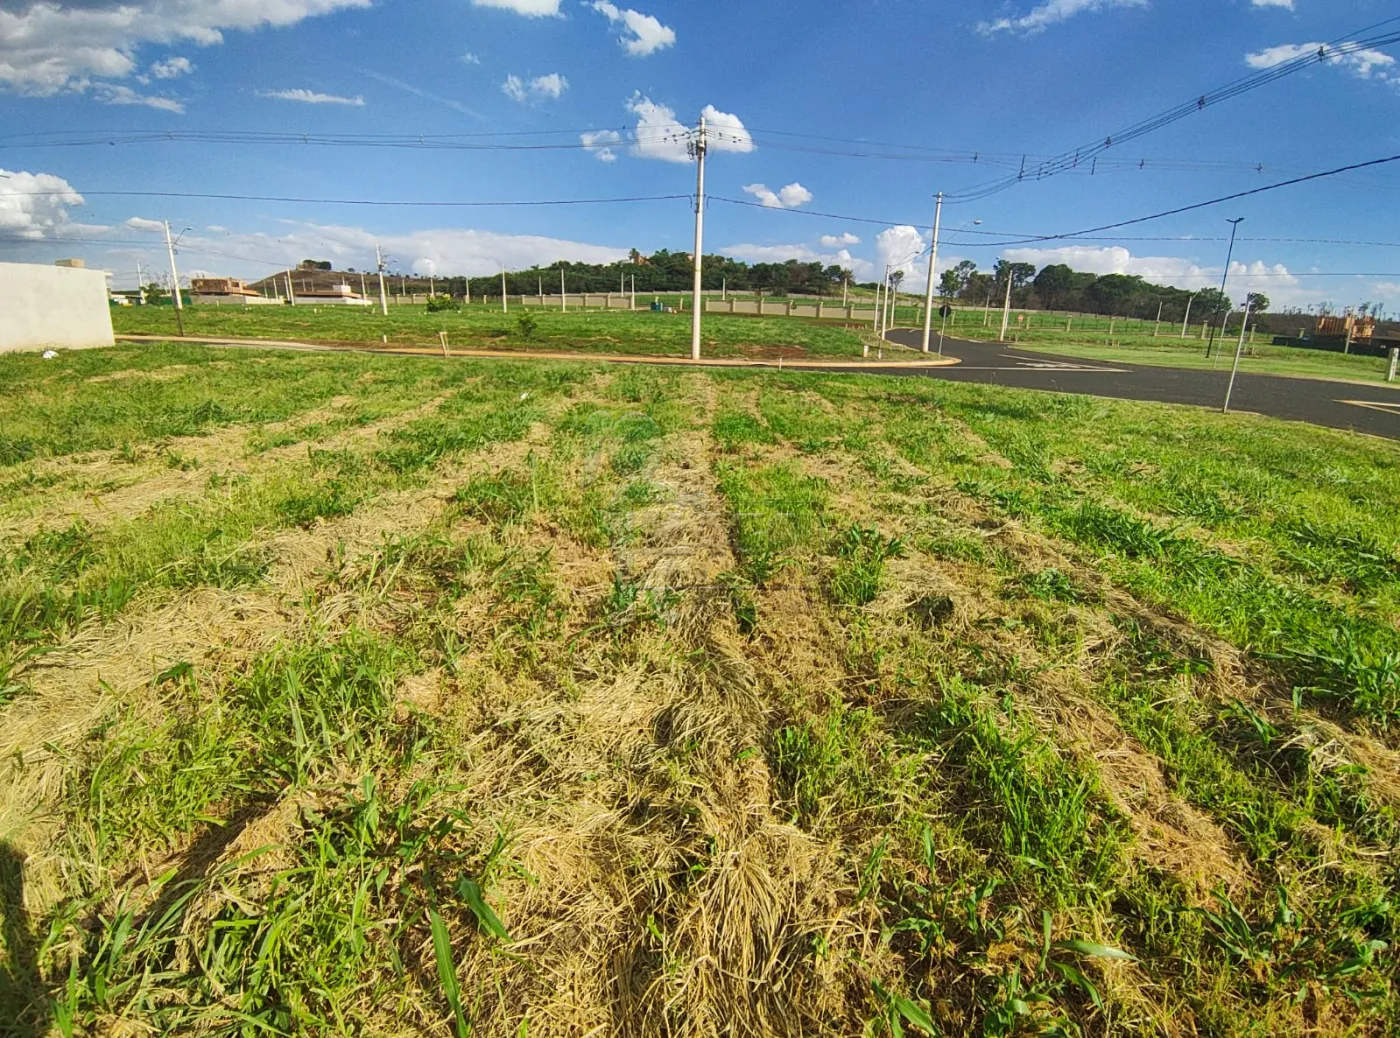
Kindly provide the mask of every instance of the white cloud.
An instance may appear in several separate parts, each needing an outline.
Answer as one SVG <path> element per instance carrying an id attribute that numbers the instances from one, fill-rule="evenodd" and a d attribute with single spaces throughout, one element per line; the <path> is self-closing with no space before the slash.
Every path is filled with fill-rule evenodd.
<path id="1" fill-rule="evenodd" d="M 834 248 L 860 244 L 861 240 L 859 237 L 849 232 L 845 232 L 839 235 L 824 235 L 819 238 L 819 242 L 823 247 Z"/>
<path id="2" fill-rule="evenodd" d="M 457 100 L 428 91 L 416 85 L 368 68 L 358 68 L 360 73 L 378 82 L 404 92 L 430 101 L 469 116 L 477 116 L 475 112 Z"/>
<path id="3" fill-rule="evenodd" d="M 557 72 L 548 75 L 537 77 L 531 83 L 532 92 L 544 97 L 559 98 L 568 87 L 568 80 Z"/>
<path id="4" fill-rule="evenodd" d="M 272 91 L 258 91 L 258 96 L 266 98 L 279 99 L 311 104 L 328 104 L 359 107 L 363 107 L 365 102 L 362 96 L 351 97 L 315 92 L 307 89 L 296 88 Z"/>
<path id="5" fill-rule="evenodd" d="M 103 103 L 113 105 L 128 105 L 143 106 L 183 115 L 185 111 L 184 104 L 177 100 L 165 97 L 142 94 L 123 84 L 97 83 L 92 85 L 95 97 Z"/>
<path id="6" fill-rule="evenodd" d="M 764 245 L 749 243 L 740 243 L 723 247 L 720 251 L 725 255 L 753 263 L 783 263 L 790 259 L 800 262 L 820 262 L 825 266 L 835 265 L 852 271 L 856 280 L 866 280 L 874 276 L 872 266 L 868 261 L 852 256 L 848 250 L 842 249 L 832 253 L 820 252 L 805 244 L 790 244 Z"/>
<path id="7" fill-rule="evenodd" d="M 1290 10 L 1294 10 L 1294 0 L 1252 0 L 1252 6 L 1257 8 L 1276 7 L 1284 8 Z"/>
<path id="8" fill-rule="evenodd" d="M 980 23 L 977 29 L 984 34 L 1006 31 L 1034 34 L 1043 31 L 1051 25 L 1067 20 L 1081 13 L 1092 13 L 1111 8 L 1147 6 L 1147 0 L 1047 0 L 1023 16 L 1015 18 L 1003 18 Z"/>
<path id="9" fill-rule="evenodd" d="M 547 98 L 558 99 L 568 88 L 568 80 L 557 72 L 527 81 L 516 75 L 508 75 L 502 86 L 502 91 L 513 100 L 523 103 L 532 98 L 539 99 Z"/>
<path id="10" fill-rule="evenodd" d="M 888 263 L 893 270 L 903 270 L 906 283 L 912 283 L 911 276 L 921 270 L 926 278 L 926 263 L 919 262 L 919 257 L 927 245 L 918 229 L 910 225 L 900 225 L 882 230 L 876 237 L 876 249 L 879 265 L 882 269 Z"/>
<path id="11" fill-rule="evenodd" d="M 605 163 L 612 163 L 616 161 L 617 156 L 612 146 L 621 142 L 623 136 L 617 131 L 609 130 L 580 133 L 580 141 L 585 148 L 592 151 L 598 160 Z"/>
<path id="12" fill-rule="evenodd" d="M 621 24 L 626 32 L 618 40 L 627 53 L 634 56 L 646 56 L 676 44 L 676 35 L 673 29 L 664 25 L 657 18 L 629 9 L 620 9 L 608 0 L 597 0 L 590 5 L 596 11 L 603 14 L 614 24 Z"/>
<path id="13" fill-rule="evenodd" d="M 86 204 L 83 198 L 65 179 L 51 174 L 0 170 L 6 176 L 0 176 L 0 238 L 18 238 L 36 241 L 60 237 L 74 227 L 69 212 L 71 208 Z"/>
<path id="14" fill-rule="evenodd" d="M 82 91 L 93 88 L 95 80 L 124 78 L 136 74 L 138 53 L 143 45 L 189 42 L 205 47 L 221 43 L 226 30 L 252 31 L 259 28 L 285 26 L 342 9 L 368 7 L 372 0 L 90 0 L 62 5 L 54 0 L 42 0 L 25 6 L 9 2 L 0 8 L 0 83 L 27 94 L 50 95 L 66 90 Z M 148 103 L 118 98 L 110 103 Z"/>
<path id="15" fill-rule="evenodd" d="M 799 183 L 794 182 L 782 188 L 777 192 L 770 190 L 766 185 L 759 183 L 744 186 L 743 191 L 756 197 L 766 208 L 795 208 L 812 201 L 813 195 Z"/>
<path id="16" fill-rule="evenodd" d="M 527 17 L 552 17 L 560 15 L 561 0 L 472 0 L 474 6 L 508 10 Z"/>
<path id="17" fill-rule="evenodd" d="M 1395 58 L 1383 52 L 1367 48 L 1346 52 L 1340 52 L 1325 44 L 1315 42 L 1302 44 L 1285 44 L 1246 54 L 1245 62 L 1250 68 L 1267 69 L 1303 57 L 1318 57 L 1319 53 L 1326 56 L 1319 59 L 1319 64 L 1328 64 L 1345 69 L 1358 78 L 1366 80 L 1375 79 L 1384 82 L 1400 85 L 1400 71 Z"/>
<path id="18" fill-rule="evenodd" d="M 471 65 L 481 65 L 480 57 L 469 51 L 463 53 L 461 59 L 463 63 Z"/>
<path id="19" fill-rule="evenodd" d="M 165 80 L 177 78 L 192 73 L 194 68 L 189 59 L 182 56 L 177 56 L 162 62 L 156 62 L 151 65 L 148 71 L 150 76 L 156 79 Z"/>
<path id="20" fill-rule="evenodd" d="M 633 134 L 632 155 L 680 163 L 690 163 L 688 145 L 693 135 L 693 129 L 679 122 L 673 109 L 655 102 L 638 92 L 626 103 L 627 110 L 639 120 Z M 725 151 L 745 153 L 755 151 L 755 146 L 751 136 L 737 116 L 719 111 L 711 104 L 702 109 L 708 128 L 707 140 L 710 153 Z"/>
<path id="21" fill-rule="evenodd" d="M 134 230 L 146 232 L 164 232 L 164 224 L 160 221 L 133 216 L 129 218 L 124 222 L 124 226 Z M 210 230 L 215 230 L 211 226 Z"/>

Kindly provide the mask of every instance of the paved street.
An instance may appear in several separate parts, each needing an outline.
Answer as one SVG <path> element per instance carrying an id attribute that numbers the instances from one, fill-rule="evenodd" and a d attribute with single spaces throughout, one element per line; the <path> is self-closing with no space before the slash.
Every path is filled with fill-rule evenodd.
<path id="1" fill-rule="evenodd" d="M 1142 365 L 1110 364 L 1020 350 L 1004 345 L 946 338 L 943 354 L 961 358 L 962 363 L 953 367 L 892 371 L 888 373 L 1110 397 L 1194 405 L 1220 409 L 1224 396 L 1232 354 L 1222 355 L 1220 371 L 1201 371 Z M 1390 386 L 1242 373 L 1237 378 L 1230 408 L 1400 439 L 1400 383 Z M 890 332 L 890 340 L 918 348 L 922 333 L 912 329 Z"/>

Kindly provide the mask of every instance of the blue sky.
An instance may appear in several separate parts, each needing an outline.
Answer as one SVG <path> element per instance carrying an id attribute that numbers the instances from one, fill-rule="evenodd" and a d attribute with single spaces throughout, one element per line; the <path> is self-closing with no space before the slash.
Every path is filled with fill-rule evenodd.
<path id="1" fill-rule="evenodd" d="M 381 241 L 400 270 L 477 274 L 557 259 L 609 260 L 633 248 L 690 250 L 693 221 L 686 200 L 530 208 L 384 207 L 101 194 L 105 191 L 157 191 L 402 201 L 496 201 L 676 195 L 694 191 L 694 170 L 676 133 L 706 109 L 725 130 L 710 152 L 706 248 L 753 260 L 795 257 L 850 265 L 863 277 L 927 243 L 934 191 L 962 194 L 1020 164 L 1070 150 L 1242 76 L 1396 14 L 1382 0 L 810 0 L 806 3 L 635 0 L 635 4 L 546 0 L 83 0 L 79 3 L 0 0 L 0 184 L 0 259 L 39 262 L 76 254 L 132 283 L 136 264 L 164 265 L 155 220 L 185 231 L 181 269 L 258 276 L 308 256 L 365 269 Z M 1247 284 L 1288 305 L 1379 300 L 1400 310 L 1400 247 L 1296 241 L 1399 242 L 1400 162 L 1109 233 L 1139 239 L 1056 242 L 1007 250 L 982 246 L 972 230 L 1051 235 L 1128 218 L 1340 165 L 1400 153 L 1400 44 L 1328 61 L 1200 112 L 1112 152 L 1098 169 L 1022 183 L 976 202 L 947 205 L 939 268 L 968 257 L 987 267 L 999 257 L 1134 273 L 1193 288 L 1221 275 L 1227 217 L 1242 216 L 1235 295 Z M 123 139 L 134 132 L 460 136 L 468 144 L 569 145 L 508 150 L 318 146 L 314 144 Z M 926 268 L 904 261 L 912 281 Z"/>

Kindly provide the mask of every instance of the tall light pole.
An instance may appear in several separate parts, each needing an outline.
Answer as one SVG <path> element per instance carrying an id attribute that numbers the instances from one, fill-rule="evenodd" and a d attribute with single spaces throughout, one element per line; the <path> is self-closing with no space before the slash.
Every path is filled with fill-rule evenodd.
<path id="1" fill-rule="evenodd" d="M 388 312 L 386 291 L 384 273 L 385 266 L 380 246 L 376 243 L 376 258 L 379 294 L 382 315 L 387 316 Z"/>
<path id="2" fill-rule="evenodd" d="M 1192 293 L 1189 297 L 1183 321 L 1181 336 L 1182 340 L 1186 338 L 1190 315 L 1191 307 L 1194 300 L 1199 293 Z"/>
<path id="3" fill-rule="evenodd" d="M 935 273 L 940 231 L 943 194 L 939 192 L 936 199 L 935 216 L 927 281 L 923 332 L 922 339 L 922 352 L 926 354 L 930 351 L 932 305 L 934 297 Z"/>
<path id="4" fill-rule="evenodd" d="M 1221 302 L 1225 302 L 1225 294 L 1236 235 L 1239 223 L 1243 222 L 1244 218 L 1237 218 L 1226 221 L 1232 224 L 1232 229 L 1229 247 L 1227 251 L 1227 257 L 1220 290 L 1222 298 Z M 1215 329 L 1212 325 L 1206 353 L 1206 357 L 1212 356 L 1215 337 Z M 1220 304 L 1218 303 L 1216 313 L 1220 312 Z M 1223 326 L 1221 330 L 1223 338 Z"/>
<path id="5" fill-rule="evenodd" d="M 165 235 L 171 272 L 172 288 L 178 331 L 179 336 L 184 337 L 183 317 L 182 313 L 183 307 L 179 284 L 179 278 L 176 266 L 174 244 L 172 240 L 168 219 L 164 224 Z"/>
<path id="6" fill-rule="evenodd" d="M 701 355 L 701 322 L 703 306 L 701 301 L 703 264 L 703 223 L 705 188 L 704 174 L 707 145 L 705 115 L 701 112 L 697 135 L 690 146 L 697 163 L 696 216 L 695 227 L 691 359 L 698 362 Z"/>
<path id="7" fill-rule="evenodd" d="M 502 296 L 502 307 L 503 313 L 508 313 L 508 298 L 507 293 L 506 270 L 504 263 L 502 263 L 501 270 Z"/>
<path id="8" fill-rule="evenodd" d="M 1252 298 L 1247 297 L 1240 334 L 1222 409 L 1222 413 L 1228 413 L 1229 404 L 1239 365 L 1249 319 Z"/>
<path id="9" fill-rule="evenodd" d="M 1005 343 L 1008 331 L 1013 272 L 1012 265 L 1008 262 L 1005 269 L 1007 281 L 999 341 Z"/>

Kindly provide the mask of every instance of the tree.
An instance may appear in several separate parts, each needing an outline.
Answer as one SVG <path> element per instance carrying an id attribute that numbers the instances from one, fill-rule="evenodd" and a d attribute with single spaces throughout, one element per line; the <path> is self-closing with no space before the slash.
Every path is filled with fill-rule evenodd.
<path id="1" fill-rule="evenodd" d="M 1053 264 L 1045 266 L 1035 278 L 1033 285 L 1043 305 L 1048 308 L 1065 307 L 1075 286 L 1075 272 L 1066 264 Z"/>
<path id="2" fill-rule="evenodd" d="M 1267 295 L 1256 292 L 1248 294 L 1248 305 L 1251 311 L 1256 314 L 1260 314 L 1268 312 L 1270 308 L 1270 301 Z"/>
<path id="3" fill-rule="evenodd" d="M 323 261 L 308 259 L 304 259 L 299 265 L 299 269 L 306 270 L 330 271 L 334 268 L 330 261 Z"/>
<path id="4" fill-rule="evenodd" d="M 957 298 L 963 294 L 971 277 L 977 273 L 976 262 L 969 260 L 963 260 L 954 267 L 944 271 L 940 280 L 940 295 L 946 298 Z"/>
<path id="5" fill-rule="evenodd" d="M 998 260 L 995 269 L 995 277 L 997 285 L 1002 287 L 1003 292 L 1009 274 L 1013 291 L 1019 290 L 1029 284 L 1036 275 L 1036 268 L 1033 264 L 1012 262 L 1005 260 Z"/>
<path id="6" fill-rule="evenodd" d="M 1107 274 L 1096 279 L 1085 291 L 1085 300 L 1095 312 L 1113 315 L 1126 315 L 1136 299 L 1146 291 L 1148 287 L 1140 277 L 1132 275 L 1114 274 Z"/>

